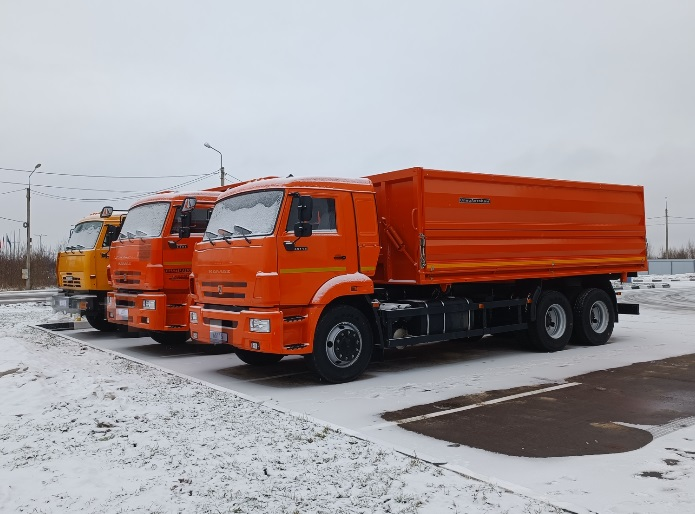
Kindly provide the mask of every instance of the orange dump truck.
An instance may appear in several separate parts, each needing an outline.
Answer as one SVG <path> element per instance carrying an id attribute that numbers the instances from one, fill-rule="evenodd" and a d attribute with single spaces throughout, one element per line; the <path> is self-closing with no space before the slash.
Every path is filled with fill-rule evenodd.
<path id="1" fill-rule="evenodd" d="M 183 343 L 189 338 L 187 305 L 191 259 L 195 242 L 200 241 L 205 231 L 212 208 L 223 187 L 189 193 L 161 193 L 136 202 L 130 209 L 117 241 L 112 242 L 108 272 L 113 289 L 107 296 L 106 314 L 109 322 L 128 326 L 130 330 L 145 331 L 156 341 L 163 344 Z"/>
<path id="2" fill-rule="evenodd" d="M 192 338 L 202 343 L 234 345 L 238 357 L 250 364 L 271 364 L 286 355 L 303 355 L 320 376 L 328 382 L 345 382 L 362 374 L 372 358 L 381 358 L 386 348 L 455 339 L 464 341 L 490 334 L 521 331 L 538 351 L 561 351 L 571 340 L 576 344 L 598 345 L 608 342 L 619 313 L 637 314 L 638 305 L 618 303 L 609 280 L 627 278 L 647 268 L 643 187 L 628 186 L 410 168 L 360 179 L 296 178 L 256 181 L 219 196 L 204 239 L 196 245 L 191 282 L 190 327 Z"/>

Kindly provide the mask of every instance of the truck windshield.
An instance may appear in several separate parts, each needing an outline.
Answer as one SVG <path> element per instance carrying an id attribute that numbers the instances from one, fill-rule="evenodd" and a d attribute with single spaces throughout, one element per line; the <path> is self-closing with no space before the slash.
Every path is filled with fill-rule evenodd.
<path id="1" fill-rule="evenodd" d="M 93 249 L 95 246 L 103 224 L 101 221 L 91 221 L 77 224 L 71 234 L 65 249 L 70 250 Z"/>
<path id="2" fill-rule="evenodd" d="M 170 204 L 167 202 L 159 202 L 140 205 L 129 210 L 125 221 L 119 235 L 119 240 L 146 237 L 157 237 L 161 235 L 165 220 L 169 211 Z"/>
<path id="3" fill-rule="evenodd" d="M 283 192 L 278 190 L 271 190 L 248 193 L 230 197 L 216 204 L 213 211 L 203 240 L 213 240 L 223 238 L 234 237 L 247 239 L 250 236 L 270 235 L 274 230 L 283 196 Z"/>

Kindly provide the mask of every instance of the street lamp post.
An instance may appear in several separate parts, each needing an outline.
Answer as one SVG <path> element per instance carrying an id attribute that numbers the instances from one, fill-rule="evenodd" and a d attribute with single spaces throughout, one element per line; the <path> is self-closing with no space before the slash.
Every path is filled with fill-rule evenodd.
<path id="1" fill-rule="evenodd" d="M 222 157 L 222 153 L 218 150 L 211 146 L 209 143 L 205 142 L 204 145 L 205 147 L 213 150 L 220 154 L 220 176 L 221 186 L 224 186 L 224 170 Z"/>
<path id="2" fill-rule="evenodd" d="M 31 188 L 30 183 L 31 177 L 36 170 L 41 166 L 41 164 L 37 164 L 32 171 L 29 176 L 27 192 L 27 216 L 26 227 L 27 233 L 26 254 L 26 267 L 27 271 L 26 282 L 26 288 L 27 290 L 31 289 L 31 265 L 30 256 L 31 252 L 30 213 Z"/>

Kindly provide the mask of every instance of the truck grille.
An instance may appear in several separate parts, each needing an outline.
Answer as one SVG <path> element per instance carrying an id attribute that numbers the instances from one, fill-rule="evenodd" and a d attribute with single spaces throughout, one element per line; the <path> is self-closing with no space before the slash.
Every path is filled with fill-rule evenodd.
<path id="1" fill-rule="evenodd" d="M 70 288 L 81 288 L 81 278 L 76 276 L 68 275 L 63 275 L 62 277 L 61 286 L 65 288 L 65 287 Z"/>
<path id="2" fill-rule="evenodd" d="M 246 282 L 242 282 L 220 281 L 221 282 L 204 281 L 201 285 L 201 290 L 202 296 L 207 298 L 230 299 L 241 299 L 246 297 L 245 292 L 248 285 Z"/>
<path id="3" fill-rule="evenodd" d="M 137 271 L 116 271 L 113 276 L 113 280 L 114 284 L 125 285 L 136 285 L 141 283 L 140 278 L 141 272 Z"/>

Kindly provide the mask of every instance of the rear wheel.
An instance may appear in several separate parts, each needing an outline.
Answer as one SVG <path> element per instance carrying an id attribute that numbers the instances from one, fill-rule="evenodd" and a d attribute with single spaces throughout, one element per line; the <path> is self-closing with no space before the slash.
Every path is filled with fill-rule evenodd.
<path id="1" fill-rule="evenodd" d="M 118 330 L 119 325 L 112 323 L 108 322 L 102 315 L 90 315 L 86 314 L 85 317 L 90 325 L 95 329 L 104 332 L 112 332 Z"/>
<path id="2" fill-rule="evenodd" d="M 190 336 L 188 331 L 182 331 L 160 332 L 153 331 L 148 334 L 155 342 L 165 345 L 179 345 L 183 344 L 188 341 Z"/>
<path id="3" fill-rule="evenodd" d="M 245 363 L 250 365 L 259 366 L 274 364 L 280 361 L 285 355 L 258 352 L 240 349 L 235 349 L 236 356 Z"/>
<path id="4" fill-rule="evenodd" d="M 372 336 L 368 321 L 364 314 L 356 308 L 346 305 L 341 305 L 333 307 L 329 307 L 319 321 L 315 334 L 313 353 L 307 357 L 309 364 L 319 375 L 324 380 L 331 383 L 341 383 L 351 381 L 363 373 L 370 361 L 373 348 Z"/>
<path id="5" fill-rule="evenodd" d="M 612 334 L 615 320 L 615 315 L 612 303 L 609 296 L 605 291 L 595 288 L 590 288 L 581 292 L 574 305 L 574 339 L 577 344 L 596 346 L 605 344 Z"/>
<path id="6" fill-rule="evenodd" d="M 572 310 L 569 302 L 565 295 L 557 291 L 547 290 L 540 296 L 536 311 L 536 320 L 529 324 L 528 333 L 533 346 L 540 351 L 553 352 L 561 350 L 567 345 L 572 334 L 573 321 Z"/>

